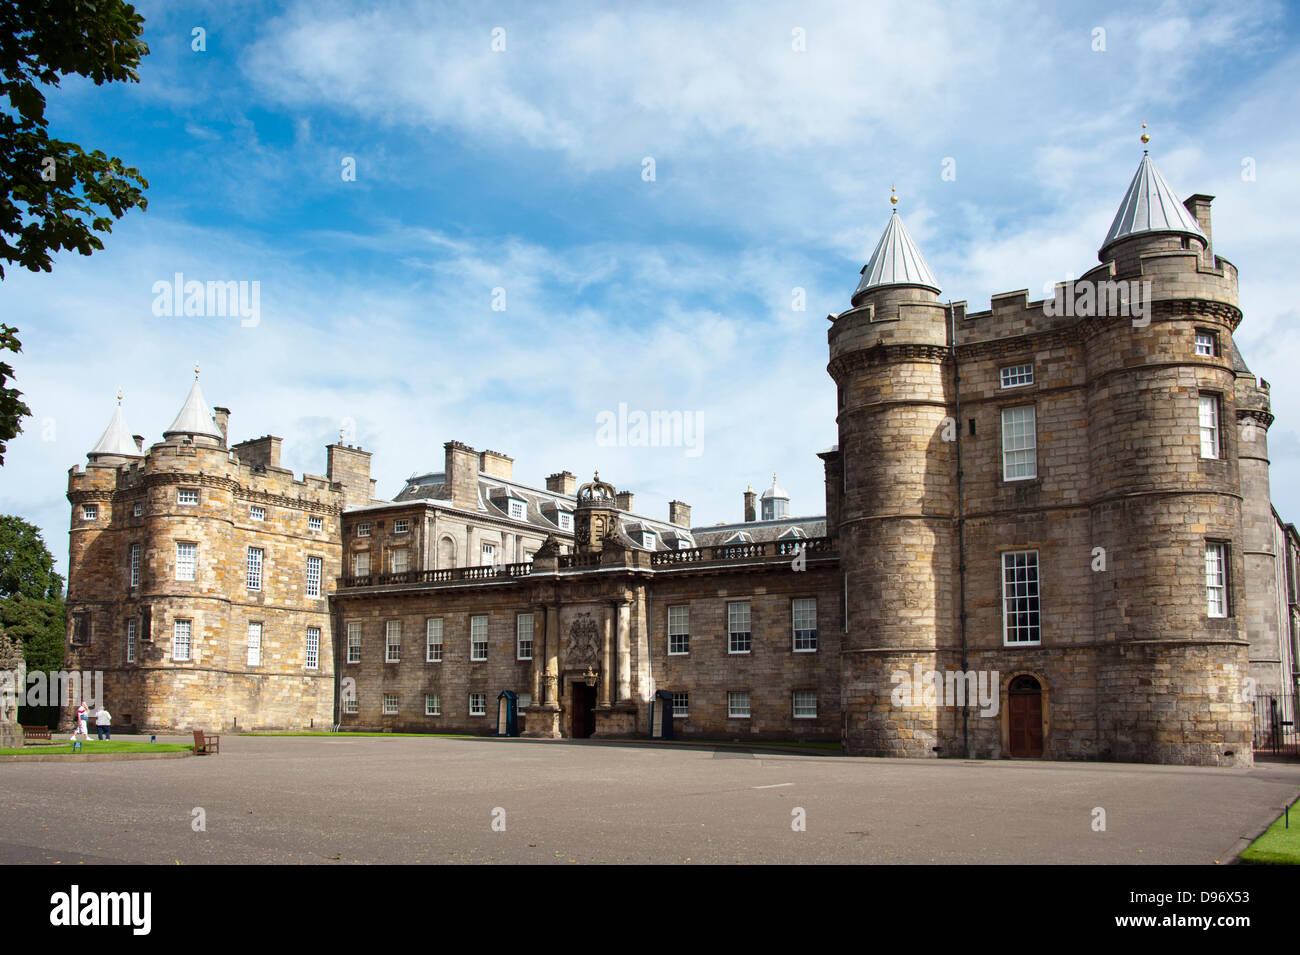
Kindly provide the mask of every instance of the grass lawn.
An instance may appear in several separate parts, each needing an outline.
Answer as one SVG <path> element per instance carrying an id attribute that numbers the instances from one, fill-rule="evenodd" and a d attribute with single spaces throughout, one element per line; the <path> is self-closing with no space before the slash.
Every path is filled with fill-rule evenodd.
<path id="1" fill-rule="evenodd" d="M 137 741 L 92 741 L 82 741 L 82 749 L 80 753 L 74 753 L 71 741 L 59 743 L 30 745 L 20 748 L 0 748 L 0 755 L 36 755 L 40 754 L 69 755 L 74 758 L 84 754 L 155 752 L 168 752 L 194 749 L 192 743 L 181 744 L 173 743 L 153 743 Z"/>
<path id="2" fill-rule="evenodd" d="M 1291 806 L 1290 828 L 1284 828 L 1285 813 L 1267 831 L 1239 856 L 1239 862 L 1243 864 L 1300 864 L 1300 801 Z"/>
<path id="3" fill-rule="evenodd" d="M 239 733 L 244 737 L 333 737 L 344 740 L 348 737 L 436 737 L 440 739 L 482 739 L 481 735 L 472 735 L 468 733 L 334 733 L 329 730 L 304 730 L 298 733 Z"/>

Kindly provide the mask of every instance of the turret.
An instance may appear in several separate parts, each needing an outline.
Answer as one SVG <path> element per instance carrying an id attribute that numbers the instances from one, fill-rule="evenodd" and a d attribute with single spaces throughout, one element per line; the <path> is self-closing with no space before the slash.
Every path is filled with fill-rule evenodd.
<path id="1" fill-rule="evenodd" d="M 949 445 L 943 439 L 949 396 L 947 311 L 939 302 L 939 285 L 895 210 L 862 273 L 849 310 L 831 318 L 829 371 L 839 389 L 839 462 L 844 478 L 838 531 L 848 613 L 841 668 L 846 751 L 857 754 L 933 756 L 940 747 L 939 713 L 933 702 L 897 708 L 891 699 L 893 672 L 941 669 L 940 652 L 951 646 L 954 474 Z"/>

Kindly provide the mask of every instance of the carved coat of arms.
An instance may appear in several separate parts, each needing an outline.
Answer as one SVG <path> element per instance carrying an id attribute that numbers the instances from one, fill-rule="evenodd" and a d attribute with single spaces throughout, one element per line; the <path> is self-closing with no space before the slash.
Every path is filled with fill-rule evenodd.
<path id="1" fill-rule="evenodd" d="M 576 617 L 569 628 L 567 641 L 566 662 L 569 666 L 589 664 L 594 666 L 598 664 L 600 645 L 600 634 L 598 626 L 591 614 L 583 612 Z"/>

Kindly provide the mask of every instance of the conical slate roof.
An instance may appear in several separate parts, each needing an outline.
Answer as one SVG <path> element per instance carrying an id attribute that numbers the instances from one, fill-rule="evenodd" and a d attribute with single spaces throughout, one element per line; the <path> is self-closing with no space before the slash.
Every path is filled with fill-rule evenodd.
<path id="1" fill-rule="evenodd" d="M 905 285 L 925 287 L 936 292 L 940 291 L 937 281 L 895 210 L 892 214 L 884 232 L 875 250 L 861 272 L 862 278 L 854 294 L 854 298 L 872 288 Z"/>
<path id="2" fill-rule="evenodd" d="M 206 436 L 221 440 L 221 435 L 212 416 L 211 408 L 206 402 L 201 392 L 197 376 L 184 404 L 169 428 L 164 431 L 163 435 L 165 439 L 174 434 L 184 434 Z"/>
<path id="3" fill-rule="evenodd" d="M 1172 233 L 1193 235 L 1209 242 L 1191 212 L 1178 200 L 1174 191 L 1160 173 L 1146 152 L 1127 190 L 1101 248 L 1102 252 L 1113 243 L 1130 236 L 1148 233 Z"/>
<path id="4" fill-rule="evenodd" d="M 107 455 L 113 455 L 135 457 L 142 457 L 141 453 L 137 449 L 135 443 L 123 422 L 120 401 L 119 401 L 108 426 L 94 447 L 88 452 L 88 456 Z"/>

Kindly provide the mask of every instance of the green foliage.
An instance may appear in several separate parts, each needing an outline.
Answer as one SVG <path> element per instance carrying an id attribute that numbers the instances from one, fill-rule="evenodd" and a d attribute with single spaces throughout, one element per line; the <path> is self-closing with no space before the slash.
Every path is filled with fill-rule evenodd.
<path id="1" fill-rule="evenodd" d="M 110 233 L 112 222 L 134 207 L 145 209 L 147 182 L 136 169 L 107 154 L 49 136 L 45 91 L 59 86 L 62 76 L 85 76 L 99 86 L 107 82 L 139 82 L 136 67 L 149 50 L 141 38 L 144 21 L 131 4 L 118 0 L 0 0 L 0 280 L 6 261 L 34 271 L 52 271 L 52 253 L 71 248 L 86 256 L 104 247 L 96 233 Z M 8 364 L 0 364 L 0 465 L 7 441 L 21 432 L 20 419 L 31 412 L 19 399 L 20 393 L 4 384 L 13 376 Z M 0 350 L 19 351 L 15 329 L 3 326 Z"/>
<path id="2" fill-rule="evenodd" d="M 7 598 L 19 594 L 33 600 L 49 600 L 61 597 L 64 579 L 53 570 L 55 560 L 44 543 L 39 528 L 14 515 L 0 515 L 0 597 Z"/>
<path id="3" fill-rule="evenodd" d="M 29 672 L 58 670 L 63 667 L 66 638 L 66 611 L 62 597 L 52 600 L 34 600 L 17 595 L 0 601 L 0 627 L 8 636 L 23 640 L 25 661 Z"/>

